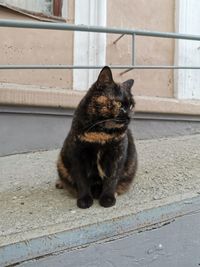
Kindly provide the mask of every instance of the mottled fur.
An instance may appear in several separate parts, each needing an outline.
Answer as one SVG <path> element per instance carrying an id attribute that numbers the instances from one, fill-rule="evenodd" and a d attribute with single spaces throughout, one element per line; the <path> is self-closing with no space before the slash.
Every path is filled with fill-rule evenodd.
<path id="1" fill-rule="evenodd" d="M 121 84 L 117 84 L 113 80 L 111 71 L 109 67 L 104 67 L 100 73 L 98 79 L 89 90 L 76 109 L 70 131 L 65 141 L 60 153 L 57 165 L 59 180 L 56 185 L 57 189 L 65 187 L 71 191 L 75 192 L 77 197 L 77 205 L 81 208 L 89 208 L 93 203 L 93 198 L 98 198 L 101 206 L 108 207 L 113 206 L 116 201 L 116 193 L 121 194 L 128 190 L 134 177 L 137 167 L 137 155 L 132 135 L 128 127 L 131 111 L 134 106 L 134 102 L 131 92 L 131 88 L 133 84 L 133 80 L 129 80 Z"/>

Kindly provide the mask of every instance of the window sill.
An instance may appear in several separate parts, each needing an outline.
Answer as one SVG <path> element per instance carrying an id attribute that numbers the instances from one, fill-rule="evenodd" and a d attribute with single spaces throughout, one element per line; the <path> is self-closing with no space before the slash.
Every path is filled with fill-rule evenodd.
<path id="1" fill-rule="evenodd" d="M 0 104 L 5 105 L 35 106 L 42 107 L 55 107 L 70 108 L 74 109 L 78 104 L 82 98 L 85 94 L 85 92 L 59 88 L 55 89 L 49 88 L 40 88 L 33 86 L 20 85 L 4 84 L 0 84 Z M 138 112 L 173 114 L 196 115 L 200 115 L 200 101 L 196 100 L 179 100 L 172 98 L 151 97 L 145 96 L 135 96 L 136 103 L 136 107 L 135 111 Z"/>

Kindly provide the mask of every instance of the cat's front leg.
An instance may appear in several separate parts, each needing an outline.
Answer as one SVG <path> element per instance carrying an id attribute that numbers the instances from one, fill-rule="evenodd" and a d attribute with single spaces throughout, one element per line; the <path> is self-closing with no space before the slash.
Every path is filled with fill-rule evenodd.
<path id="1" fill-rule="evenodd" d="M 91 207 L 93 203 L 93 199 L 91 195 L 89 194 L 87 194 L 77 199 L 77 205 L 79 208 L 86 209 Z"/>
<path id="2" fill-rule="evenodd" d="M 115 195 L 118 182 L 123 165 L 123 161 L 121 159 L 121 151 L 112 147 L 108 147 L 104 152 L 99 152 L 98 156 L 97 165 L 100 177 L 101 177 L 103 186 L 101 196 L 100 194 L 99 202 L 101 206 L 105 207 L 109 207 L 114 206 L 116 202 L 116 198 Z"/>
<path id="3" fill-rule="evenodd" d="M 89 181 L 85 175 L 84 176 L 84 172 L 82 168 L 79 168 L 76 164 L 76 167 L 74 171 L 73 170 L 73 175 L 75 178 L 77 190 L 77 196 L 78 194 L 77 202 L 77 206 L 80 208 L 85 209 L 91 207 L 93 203 L 93 199 L 90 186 Z"/>
<path id="4" fill-rule="evenodd" d="M 103 188 L 102 193 L 99 200 L 100 205 L 104 207 L 109 207 L 114 206 L 116 202 L 115 193 L 117 184 L 117 180 L 116 177 L 112 176 L 110 177 L 105 177 L 103 183 Z"/>
<path id="5" fill-rule="evenodd" d="M 85 209 L 91 207 L 93 203 L 93 198 L 91 192 L 90 187 L 87 182 L 85 178 L 81 177 L 80 177 L 77 182 L 78 197 L 77 202 L 77 206 L 80 208 Z"/>

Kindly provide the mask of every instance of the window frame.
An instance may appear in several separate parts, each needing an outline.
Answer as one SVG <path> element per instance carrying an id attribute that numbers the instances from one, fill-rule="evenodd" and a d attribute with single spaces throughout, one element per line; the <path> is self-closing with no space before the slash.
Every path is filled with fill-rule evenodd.
<path id="1" fill-rule="evenodd" d="M 21 11 L 27 14 L 48 17 L 66 18 L 67 11 L 65 10 L 64 11 L 64 7 L 66 9 L 67 7 L 67 0 L 51 0 L 52 2 L 52 12 L 50 13 L 42 11 L 36 11 L 29 9 L 27 9 L 22 6 L 22 7 L 16 2 L 16 4 L 13 3 L 8 0 L 2 0 L 1 2 L 0 0 L 0 4 L 2 4 L 8 7 L 8 8 L 15 9 L 19 11 Z M 33 1 L 34 3 L 34 0 Z M 41 6 L 42 8 L 42 5 Z"/>
<path id="2" fill-rule="evenodd" d="M 199 16 L 200 8 L 200 4 L 199 0 L 176 0 L 175 13 L 175 28 L 176 32 L 180 33 L 191 34 L 198 34 L 199 32 L 200 17 Z M 187 99 L 200 100 L 200 76 L 196 74 L 198 70 L 194 70 L 190 69 L 186 70 L 180 69 L 174 71 L 174 88 L 176 98 L 181 99 Z M 199 55 L 199 43 L 194 41 L 182 40 L 175 40 L 175 65 L 198 65 Z"/>

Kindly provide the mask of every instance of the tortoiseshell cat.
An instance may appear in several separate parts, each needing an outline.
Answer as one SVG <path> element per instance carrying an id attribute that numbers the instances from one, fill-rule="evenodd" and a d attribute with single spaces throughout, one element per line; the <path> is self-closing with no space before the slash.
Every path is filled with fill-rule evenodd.
<path id="1" fill-rule="evenodd" d="M 97 80 L 92 86 L 79 104 L 75 112 L 70 132 L 67 137 L 61 150 L 57 165 L 58 173 L 60 178 L 56 185 L 57 188 L 66 188 L 75 191 L 77 196 L 77 205 L 81 208 L 89 208 L 93 203 L 93 198 L 99 199 L 100 205 L 104 207 L 111 207 L 116 203 L 115 193 L 121 194 L 128 190 L 133 179 L 137 168 L 137 154 L 132 135 L 128 127 L 131 111 L 134 106 L 134 101 L 131 92 L 131 88 L 134 82 L 132 79 L 128 80 L 121 84 L 117 84 L 113 80 L 110 68 L 106 66 L 101 71 Z"/>

